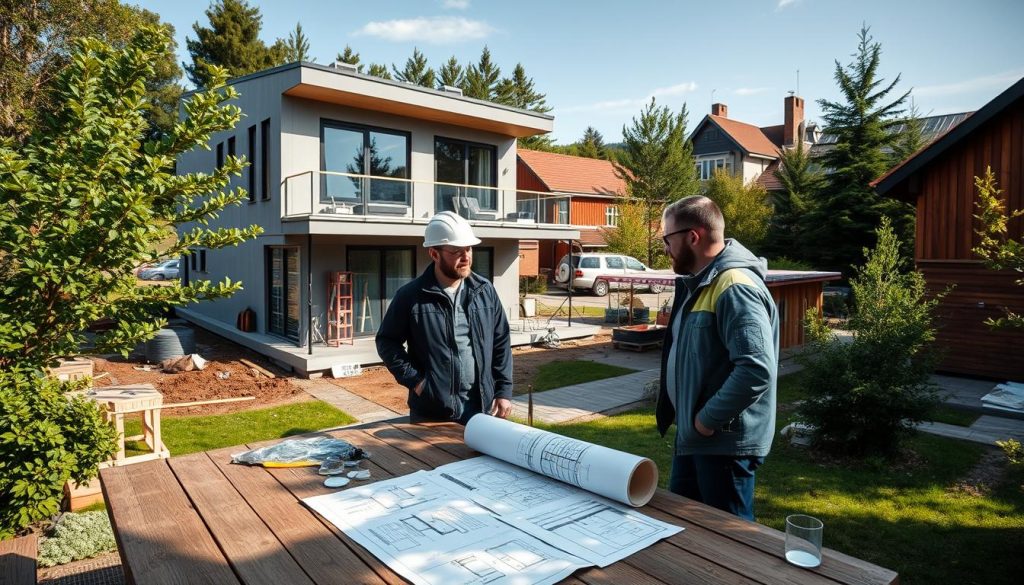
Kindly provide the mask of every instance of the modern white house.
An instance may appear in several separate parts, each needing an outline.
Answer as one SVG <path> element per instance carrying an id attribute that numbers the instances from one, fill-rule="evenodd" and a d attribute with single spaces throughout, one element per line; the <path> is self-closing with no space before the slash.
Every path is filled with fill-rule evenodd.
<path id="1" fill-rule="evenodd" d="M 232 80 L 244 118 L 234 130 L 211 136 L 210 151 L 193 151 L 178 159 L 178 173 L 210 171 L 229 154 L 245 155 L 252 163 L 234 183 L 250 192 L 248 202 L 225 210 L 210 227 L 263 226 L 263 235 L 232 249 L 196 250 L 184 259 L 183 279 L 243 281 L 244 289 L 229 299 L 192 305 L 178 311 L 182 317 L 263 353 L 307 375 L 340 362 L 373 363 L 372 338 L 394 293 L 431 263 L 422 243 L 425 224 L 437 212 L 450 209 L 469 219 L 482 243 L 474 252 L 474 271 L 492 280 L 512 320 L 518 317 L 519 240 L 579 239 L 579 230 L 555 222 L 559 216 L 542 212 L 551 195 L 516 190 L 516 138 L 551 132 L 553 117 L 465 97 L 460 92 L 435 90 L 360 74 L 350 67 L 292 63 Z M 323 343 L 331 272 L 352 271 L 354 330 L 356 345 L 327 348 Z M 255 312 L 255 331 L 241 332 L 236 326 L 241 311 Z"/>

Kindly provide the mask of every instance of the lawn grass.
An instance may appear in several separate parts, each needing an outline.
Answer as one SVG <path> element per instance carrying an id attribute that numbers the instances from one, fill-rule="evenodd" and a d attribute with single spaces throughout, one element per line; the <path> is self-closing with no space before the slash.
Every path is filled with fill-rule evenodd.
<path id="1" fill-rule="evenodd" d="M 163 441 L 173 456 L 177 456 L 219 448 L 284 437 L 357 422 L 353 417 L 319 400 L 313 400 L 264 409 L 244 411 L 230 414 L 186 417 L 162 417 L 161 430 Z M 140 419 L 126 420 L 125 434 L 129 436 L 141 434 Z M 141 442 L 133 444 L 129 442 L 127 446 L 130 450 L 140 448 Z"/>
<path id="2" fill-rule="evenodd" d="M 598 317 L 604 318 L 606 310 L 602 307 L 588 306 L 583 306 L 574 303 L 572 309 L 573 316 Z M 568 316 L 568 302 L 560 307 L 547 305 L 543 303 L 537 302 L 537 315 L 540 317 L 548 317 L 556 314 L 556 311 L 560 311 L 560 315 L 564 316 Z"/>
<path id="3" fill-rule="evenodd" d="M 534 393 L 561 387 L 634 373 L 637 370 L 597 362 L 581 360 L 557 360 L 541 365 L 536 375 L 528 384 L 532 384 Z M 526 385 L 518 384 L 517 387 L 526 392 Z"/>
<path id="4" fill-rule="evenodd" d="M 823 520 L 825 546 L 900 572 L 901 583 L 1016 583 L 1024 570 L 1024 470 L 1024 464 L 1011 466 L 1002 482 L 983 495 L 954 488 L 980 460 L 987 446 L 922 434 L 908 441 L 905 455 L 894 462 L 880 459 L 838 460 L 777 440 L 764 466 L 759 469 L 755 497 L 755 512 L 760 523 L 782 530 L 787 514 L 807 513 Z M 583 423 L 539 426 L 558 433 L 652 458 L 661 470 L 659 485 L 665 488 L 671 467 L 672 437 L 662 438 L 657 434 L 653 410 L 648 408 Z M 801 398 L 798 375 L 780 378 L 780 403 Z M 791 417 L 784 408 L 777 421 L 780 428 Z"/>
<path id="5" fill-rule="evenodd" d="M 932 422 L 938 422 L 965 427 L 970 427 L 980 416 L 980 414 L 946 405 L 942 404 L 935 408 L 929 417 Z"/>

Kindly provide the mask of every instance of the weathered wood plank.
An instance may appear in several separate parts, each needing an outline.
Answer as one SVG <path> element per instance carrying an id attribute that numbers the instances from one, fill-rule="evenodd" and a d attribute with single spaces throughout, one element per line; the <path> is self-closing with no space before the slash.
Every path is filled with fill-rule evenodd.
<path id="1" fill-rule="evenodd" d="M 203 521 L 192 507 L 182 488 L 164 459 L 129 466 L 107 468 L 100 471 L 102 489 L 116 537 L 127 582 L 150 585 L 193 583 L 219 585 L 239 582 Z M 182 574 L 182 568 L 188 568 L 188 574 Z"/>
<path id="2" fill-rule="evenodd" d="M 0 541 L 0 583 L 7 585 L 34 585 L 37 581 L 38 536 L 34 534 L 21 537 Z"/>
<path id="3" fill-rule="evenodd" d="M 383 580 L 305 506 L 263 468 L 231 464 L 230 456 L 234 449 L 224 449 L 206 453 L 211 460 L 269 528 L 314 583 L 345 585 L 352 583 L 374 585 L 383 584 Z M 286 579 L 280 585 L 291 582 Z"/>
<path id="4" fill-rule="evenodd" d="M 278 539 L 205 453 L 197 453 L 170 459 L 169 465 L 235 571 L 246 584 L 278 585 L 284 582 L 313 585 L 305 574 Z"/>
<path id="5" fill-rule="evenodd" d="M 772 555 L 782 555 L 784 548 L 784 533 L 763 525 L 742 520 L 732 515 L 660 489 L 647 505 L 721 535 L 746 547 L 751 547 Z M 889 584 L 898 583 L 898 577 L 895 572 L 830 549 L 823 549 L 823 563 L 818 568 L 807 571 L 847 584 Z M 737 552 L 746 550 L 740 547 Z"/>

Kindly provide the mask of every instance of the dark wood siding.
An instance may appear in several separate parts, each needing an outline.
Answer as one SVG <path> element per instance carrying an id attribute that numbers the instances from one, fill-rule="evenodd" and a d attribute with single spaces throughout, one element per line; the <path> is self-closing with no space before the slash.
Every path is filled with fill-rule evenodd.
<path id="1" fill-rule="evenodd" d="M 693 139 L 694 150 L 693 151 L 694 156 L 708 154 L 729 152 L 738 150 L 737 146 L 723 131 L 709 121 Z"/>
<path id="2" fill-rule="evenodd" d="M 1008 207 L 1012 209 L 1024 209 L 1024 99 L 1018 101 L 937 158 L 926 167 L 903 183 L 896 192 L 906 198 L 916 197 L 917 209 L 916 256 L 918 260 L 974 260 L 972 248 L 978 244 L 975 215 L 976 190 L 973 177 L 984 175 L 986 167 L 991 166 Z M 1024 219 L 1018 218 L 1010 222 L 1010 236 L 1017 239 L 1021 238 Z"/>
<path id="3" fill-rule="evenodd" d="M 517 159 L 517 189 L 528 191 L 550 192 L 550 191 L 545 185 L 529 167 L 520 160 Z"/>
<path id="4" fill-rule="evenodd" d="M 570 216 L 573 225 L 584 226 L 606 226 L 606 208 L 611 205 L 615 205 L 615 201 L 608 199 L 590 199 L 577 196 L 573 196 L 571 203 L 571 209 Z"/>
<path id="5" fill-rule="evenodd" d="M 931 295 L 952 287 L 936 309 L 938 330 L 936 342 L 942 353 L 939 369 L 943 371 L 1003 380 L 1024 380 L 1024 336 L 1017 330 L 994 330 L 983 323 L 986 319 L 1004 316 L 1004 308 L 1019 313 L 1024 312 L 1024 290 L 1013 283 L 1021 275 L 1012 271 L 994 271 L 986 269 L 980 262 L 922 261 L 917 265 L 925 276 Z"/>
<path id="6" fill-rule="evenodd" d="M 822 300 L 823 282 L 812 282 L 808 283 L 781 283 L 768 287 L 779 311 L 780 329 L 780 349 L 802 345 L 805 339 L 802 322 L 804 314 L 808 308 L 815 307 L 820 314 L 823 302 Z"/>

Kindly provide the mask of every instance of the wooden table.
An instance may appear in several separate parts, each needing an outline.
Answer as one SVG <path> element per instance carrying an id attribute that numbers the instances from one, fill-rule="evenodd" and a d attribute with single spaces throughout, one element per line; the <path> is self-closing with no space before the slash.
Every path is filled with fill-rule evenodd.
<path id="1" fill-rule="evenodd" d="M 357 584 L 406 583 L 401 578 L 321 517 L 303 505 L 299 499 L 335 491 L 324 487 L 315 467 L 274 469 L 229 464 L 231 454 L 274 441 L 100 470 L 102 483 L 128 583 L 144 584 L 185 583 L 289 585 L 319 583 Z M 773 529 L 746 521 L 660 489 L 650 503 L 639 511 L 656 518 L 685 527 L 684 531 L 608 567 L 578 570 L 566 583 L 613 584 L 704 583 L 743 584 L 766 583 L 898 583 L 897 573 L 826 548 L 822 565 L 813 571 L 794 567 L 782 559 L 784 535 Z M 413 424 L 391 421 L 329 432 L 373 454 L 367 465 L 375 479 L 391 478 L 478 455 L 463 444 L 461 427 L 448 423 Z"/>

